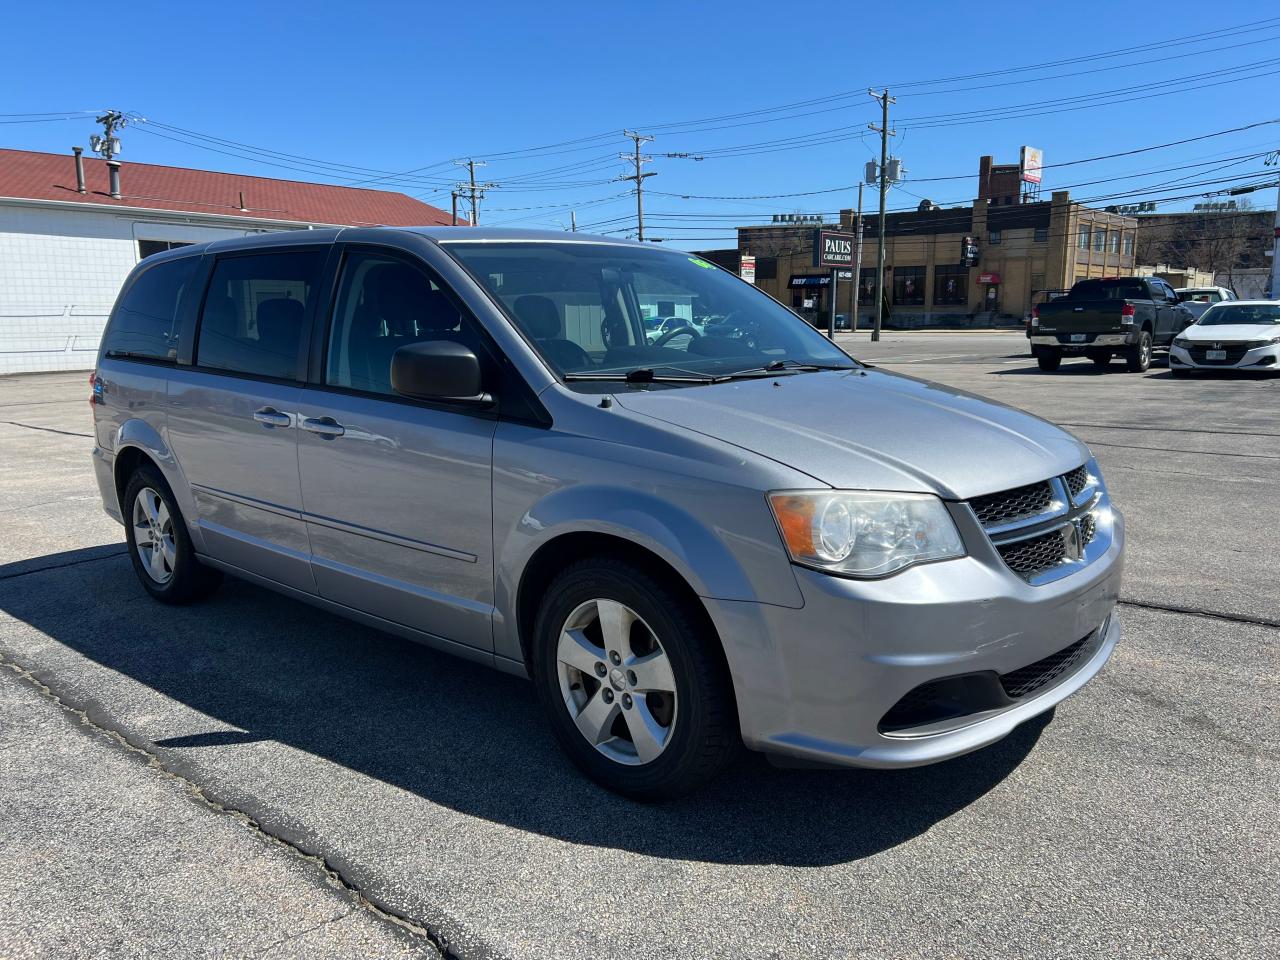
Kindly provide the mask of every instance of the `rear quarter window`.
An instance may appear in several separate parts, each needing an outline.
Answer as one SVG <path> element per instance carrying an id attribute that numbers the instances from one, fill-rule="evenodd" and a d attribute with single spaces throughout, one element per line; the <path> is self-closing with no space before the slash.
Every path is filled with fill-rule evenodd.
<path id="1" fill-rule="evenodd" d="M 199 257 L 186 257 L 157 264 L 143 271 L 131 284 L 113 313 L 104 336 L 104 352 L 106 356 L 159 360 L 176 359 L 176 314 L 183 290 L 194 277 L 199 261 Z"/>

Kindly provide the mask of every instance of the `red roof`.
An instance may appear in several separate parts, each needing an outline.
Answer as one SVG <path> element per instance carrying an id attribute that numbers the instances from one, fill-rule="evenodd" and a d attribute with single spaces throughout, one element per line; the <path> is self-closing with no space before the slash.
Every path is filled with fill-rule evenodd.
<path id="1" fill-rule="evenodd" d="M 390 226 L 449 225 L 451 214 L 401 193 L 121 161 L 121 200 L 110 197 L 106 161 L 85 156 L 86 194 L 77 193 L 73 154 L 52 154 L 0 148 L 0 197 L 85 203 L 111 207 L 128 207 L 333 225 Z"/>

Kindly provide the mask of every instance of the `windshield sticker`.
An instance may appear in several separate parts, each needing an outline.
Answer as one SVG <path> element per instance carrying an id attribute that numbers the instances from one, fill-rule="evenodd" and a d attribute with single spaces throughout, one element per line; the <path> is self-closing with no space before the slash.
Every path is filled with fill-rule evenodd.
<path id="1" fill-rule="evenodd" d="M 696 257 L 690 257 L 688 261 L 695 265 L 704 268 L 711 269 L 715 269 L 714 265 L 711 263 Z"/>

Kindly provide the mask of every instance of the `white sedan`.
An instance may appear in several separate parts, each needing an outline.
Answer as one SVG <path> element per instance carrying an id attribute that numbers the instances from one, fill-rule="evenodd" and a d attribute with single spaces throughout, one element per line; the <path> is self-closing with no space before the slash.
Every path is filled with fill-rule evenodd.
<path id="1" fill-rule="evenodd" d="M 1209 308 L 1197 322 L 1186 328 L 1173 340 L 1169 356 L 1170 369 L 1174 376 L 1184 376 L 1196 369 L 1236 369 L 1263 372 L 1280 372 L 1280 301 L 1247 301 L 1237 300 L 1218 303 Z"/>

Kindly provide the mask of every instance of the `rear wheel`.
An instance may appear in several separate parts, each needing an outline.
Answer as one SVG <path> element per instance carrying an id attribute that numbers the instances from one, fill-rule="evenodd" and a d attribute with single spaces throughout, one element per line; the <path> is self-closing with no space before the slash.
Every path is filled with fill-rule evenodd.
<path id="1" fill-rule="evenodd" d="M 1102 369 L 1109 367 L 1112 357 L 1111 351 L 1107 350 L 1092 350 L 1087 353 L 1090 360 L 1098 367 Z"/>
<path id="2" fill-rule="evenodd" d="M 671 799 L 694 790 L 718 773 L 735 754 L 740 744 L 731 684 L 718 645 L 704 614 L 691 601 L 646 570 L 621 559 L 601 558 L 580 561 L 567 569 L 550 585 L 535 623 L 534 678 L 560 745 L 589 777 L 614 792 L 647 801 Z"/>
<path id="3" fill-rule="evenodd" d="M 181 513 L 168 485 L 155 467 L 148 464 L 135 471 L 126 486 L 123 499 L 126 523 L 126 537 L 133 566 L 142 586 L 156 599 L 166 603 L 183 604 L 206 597 L 223 579 L 220 573 L 200 563 L 195 554 Z"/>
<path id="4" fill-rule="evenodd" d="M 1057 370 L 1061 364 L 1062 358 L 1061 352 L 1056 349 L 1037 347 L 1034 354 L 1041 371 L 1050 372 Z"/>
<path id="5" fill-rule="evenodd" d="M 1150 332 L 1142 329 L 1138 336 L 1138 341 L 1130 347 L 1126 348 L 1125 357 L 1127 368 L 1130 372 L 1146 372 L 1150 367 L 1152 352 L 1152 340 Z"/>

